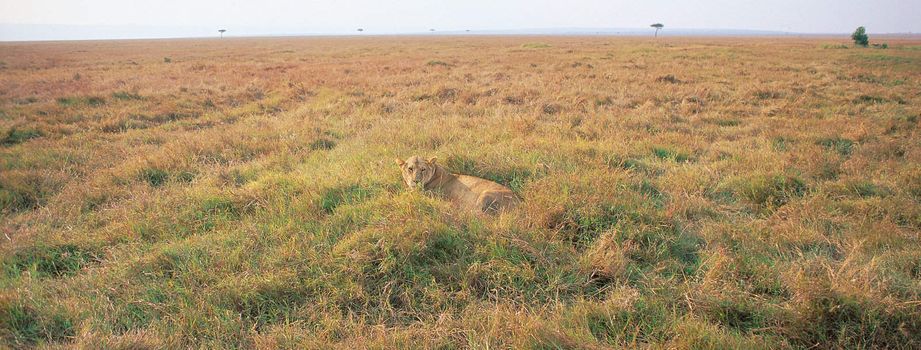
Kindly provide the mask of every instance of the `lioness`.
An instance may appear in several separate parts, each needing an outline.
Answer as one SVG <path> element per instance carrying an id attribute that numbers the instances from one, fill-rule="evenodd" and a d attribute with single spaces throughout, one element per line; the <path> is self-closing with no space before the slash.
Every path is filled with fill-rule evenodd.
<path id="1" fill-rule="evenodd" d="M 400 166 L 405 183 L 413 190 L 419 189 L 430 190 L 443 195 L 459 206 L 473 210 L 491 213 L 514 206 L 520 201 L 510 189 L 492 181 L 468 175 L 452 174 L 436 163 L 436 157 L 426 160 L 418 156 L 413 156 L 405 161 L 396 158 L 396 163 Z"/>

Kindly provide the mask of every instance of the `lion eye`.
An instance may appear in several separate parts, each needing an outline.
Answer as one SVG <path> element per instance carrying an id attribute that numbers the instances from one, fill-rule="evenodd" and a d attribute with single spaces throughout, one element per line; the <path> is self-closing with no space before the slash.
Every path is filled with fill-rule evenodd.
<path id="1" fill-rule="evenodd" d="M 413 171 L 413 167 L 409 167 L 408 170 Z"/>

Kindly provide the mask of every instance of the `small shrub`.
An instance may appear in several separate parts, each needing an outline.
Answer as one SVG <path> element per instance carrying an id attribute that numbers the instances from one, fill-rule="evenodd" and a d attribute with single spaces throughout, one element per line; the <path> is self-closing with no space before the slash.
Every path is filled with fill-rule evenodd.
<path id="1" fill-rule="evenodd" d="M 862 25 L 856 29 L 854 33 L 852 33 L 851 38 L 854 40 L 855 44 L 863 47 L 867 47 L 869 43 L 869 39 L 865 29 Z"/>
<path id="2" fill-rule="evenodd" d="M 172 61 L 173 60 L 169 57 L 164 57 L 163 61 L 165 62 L 163 63 L 171 63 Z"/>

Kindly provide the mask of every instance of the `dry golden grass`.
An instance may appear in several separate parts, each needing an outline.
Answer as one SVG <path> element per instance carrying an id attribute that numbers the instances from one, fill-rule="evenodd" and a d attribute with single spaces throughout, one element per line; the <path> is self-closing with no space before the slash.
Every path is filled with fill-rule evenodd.
<path id="1" fill-rule="evenodd" d="M 839 49 L 835 39 L 745 38 L 477 37 L 344 37 L 92 42 L 0 43 L 0 259 L 0 340 L 9 347 L 146 348 L 596 348 L 650 346 L 660 348 L 921 348 L 921 107 L 921 41 L 889 40 L 890 49 Z M 392 159 L 413 154 L 437 156 L 449 170 L 488 178 L 508 186 L 525 200 L 519 209 L 493 218 L 458 212 L 437 197 L 405 191 Z"/>

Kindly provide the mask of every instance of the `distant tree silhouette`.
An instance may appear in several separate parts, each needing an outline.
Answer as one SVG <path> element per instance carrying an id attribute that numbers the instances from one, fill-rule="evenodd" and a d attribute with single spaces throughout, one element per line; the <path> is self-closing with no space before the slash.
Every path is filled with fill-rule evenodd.
<path id="1" fill-rule="evenodd" d="M 362 32 L 365 30 L 362 28 L 358 28 L 357 30 L 358 32 Z"/>
<path id="2" fill-rule="evenodd" d="M 652 27 L 656 29 L 655 36 L 656 38 L 657 36 L 658 31 L 664 27 L 664 25 L 660 23 L 656 23 L 649 26 Z"/>
<path id="3" fill-rule="evenodd" d="M 219 29 L 218 31 L 220 34 L 221 39 L 223 37 L 223 33 L 227 31 L 226 29 Z"/>
<path id="4" fill-rule="evenodd" d="M 428 30 L 431 32 L 435 32 L 435 30 L 436 29 L 432 28 Z"/>
<path id="5" fill-rule="evenodd" d="M 869 44 L 869 39 L 864 26 L 859 26 L 851 36 L 854 41 L 856 45 L 867 47 Z"/>

